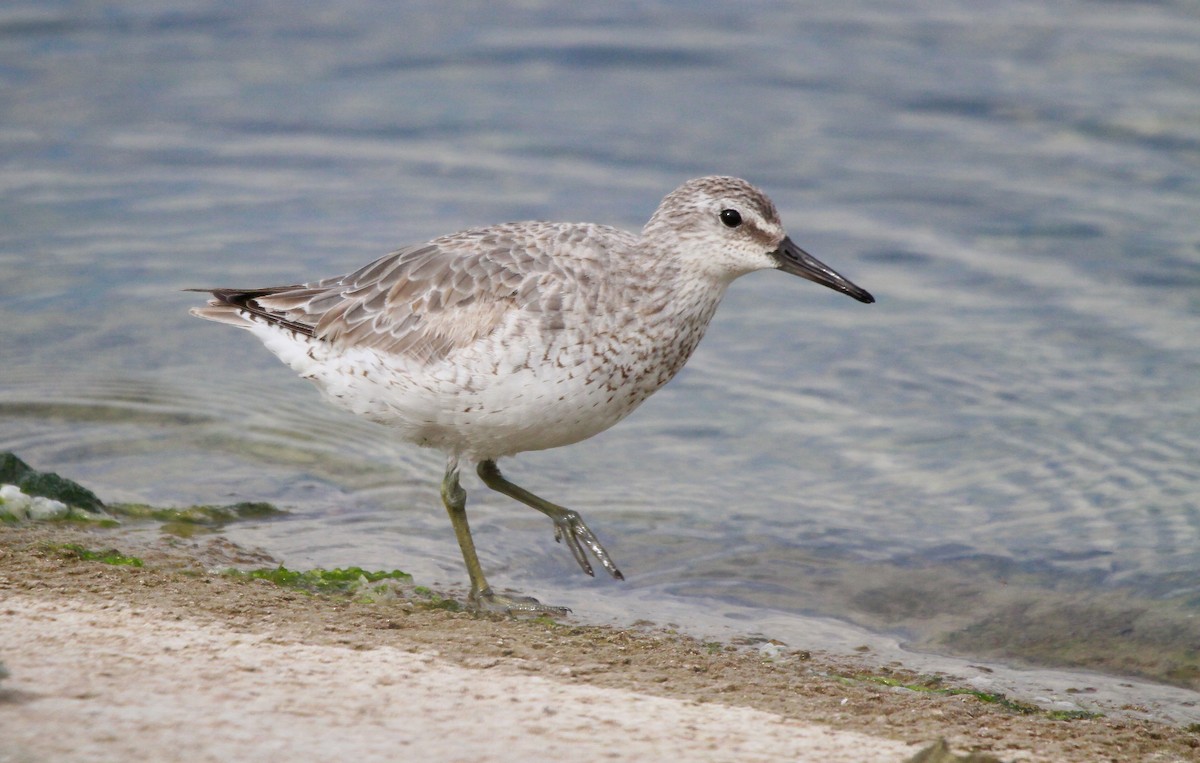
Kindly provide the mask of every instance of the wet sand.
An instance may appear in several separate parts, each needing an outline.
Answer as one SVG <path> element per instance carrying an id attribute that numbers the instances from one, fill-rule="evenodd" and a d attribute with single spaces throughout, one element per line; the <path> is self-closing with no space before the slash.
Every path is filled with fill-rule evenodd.
<path id="1" fill-rule="evenodd" d="M 1200 734 L 1177 727 L 1115 716 L 1065 720 L 1042 713 L 1025 714 L 970 694 L 953 695 L 884 685 L 920 680 L 897 665 L 879 666 L 859 658 L 808 652 L 801 645 L 705 644 L 651 624 L 625 629 L 549 621 L 478 617 L 401 596 L 357 597 L 312 594 L 214 573 L 229 565 L 269 566 L 273 560 L 214 536 L 188 541 L 167 536 L 148 542 L 79 526 L 0 526 L 0 659 L 12 675 L 0 683 L 0 762 L 105 761 L 134 757 L 162 761 L 378 760 L 497 761 L 538 759 L 904 761 L 941 737 L 958 752 L 979 751 L 1005 761 L 1200 761 Z M 143 567 L 111 565 L 62 552 L 62 543 L 116 549 L 144 560 Z"/>

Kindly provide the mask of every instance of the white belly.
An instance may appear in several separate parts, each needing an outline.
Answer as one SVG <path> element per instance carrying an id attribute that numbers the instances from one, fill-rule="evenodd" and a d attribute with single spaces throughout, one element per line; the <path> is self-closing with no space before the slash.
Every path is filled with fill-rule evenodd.
<path id="1" fill-rule="evenodd" d="M 401 357 L 359 347 L 342 349 L 272 326 L 257 322 L 251 330 L 270 350 L 302 376 L 314 382 L 329 401 L 353 413 L 395 428 L 403 440 L 480 460 L 566 445 L 591 437 L 619 422 L 667 379 L 630 372 L 629 359 L 581 352 L 579 345 L 550 346 L 535 357 L 518 341 L 504 347 L 500 342 L 484 343 L 436 363 L 418 364 Z"/>

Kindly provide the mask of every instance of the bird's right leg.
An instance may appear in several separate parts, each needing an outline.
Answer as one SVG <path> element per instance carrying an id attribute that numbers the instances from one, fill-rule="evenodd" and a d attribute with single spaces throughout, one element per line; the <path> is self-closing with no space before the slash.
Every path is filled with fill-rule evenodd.
<path id="1" fill-rule="evenodd" d="M 477 463 L 477 473 L 488 487 L 517 500 L 549 516 L 555 524 L 555 541 L 561 541 L 565 538 L 568 546 L 582 570 L 589 576 L 595 575 L 584 551 L 585 547 L 590 550 L 607 572 L 616 580 L 624 580 L 623 574 L 617 569 L 610 556 L 577 512 L 550 502 L 511 482 L 504 478 L 494 460 L 489 459 Z"/>
<path id="2" fill-rule="evenodd" d="M 466 491 L 460 486 L 458 460 L 453 454 L 448 458 L 446 471 L 441 486 L 441 496 L 448 513 L 463 555 L 471 586 L 468 602 L 470 607 L 477 610 L 505 614 L 537 614 L 562 615 L 570 612 L 569 608 L 544 605 L 531 597 L 495 594 L 487 582 L 478 558 L 466 515 Z"/>

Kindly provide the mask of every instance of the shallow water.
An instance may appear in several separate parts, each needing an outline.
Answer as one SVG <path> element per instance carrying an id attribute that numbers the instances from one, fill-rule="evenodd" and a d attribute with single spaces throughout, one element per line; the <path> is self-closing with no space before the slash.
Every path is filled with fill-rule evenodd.
<path id="1" fill-rule="evenodd" d="M 887 3 L 609 4 L 599 7 L 351 3 L 311 10 L 270 3 L 9 3 L 0 13 L 0 448 L 90 485 L 106 499 L 185 503 L 267 499 L 293 511 L 288 519 L 233 531 L 294 565 L 403 567 L 430 582 L 461 582 L 461 559 L 436 495 L 442 458 L 390 440 L 387 431 L 332 410 L 247 335 L 187 317 L 188 286 L 276 284 L 344 272 L 400 245 L 470 225 L 529 218 L 591 220 L 638 229 L 664 194 L 687 177 L 720 172 L 748 177 L 773 196 L 795 240 L 877 296 L 871 307 L 774 272 L 739 280 L 700 349 L 682 375 L 614 430 L 572 448 L 520 456 L 504 465 L 513 480 L 582 512 L 628 576 L 627 584 L 583 578 L 543 518 L 470 482 L 473 523 L 492 580 L 598 616 L 745 620 L 830 616 L 936 652 L 1137 674 L 1196 688 L 1200 601 L 1200 20 L 1187 3 L 955 3 L 927 0 L 898 10 Z"/>

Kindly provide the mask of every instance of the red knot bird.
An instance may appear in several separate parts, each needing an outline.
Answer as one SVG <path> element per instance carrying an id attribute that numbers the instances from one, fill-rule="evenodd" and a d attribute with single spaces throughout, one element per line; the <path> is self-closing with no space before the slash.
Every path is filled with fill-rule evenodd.
<path id="1" fill-rule="evenodd" d="M 247 329 L 287 365 L 314 383 L 331 403 L 394 429 L 402 439 L 444 452 L 447 460 L 440 491 L 463 555 L 471 585 L 469 603 L 477 609 L 500 612 L 563 612 L 528 597 L 493 593 L 478 559 L 466 514 L 466 493 L 460 484 L 459 461 L 472 462 L 485 485 L 546 514 L 582 569 L 593 575 L 588 551 L 614 579 L 624 577 L 578 513 L 544 499 L 502 477 L 496 460 L 522 452 L 569 445 L 600 433 L 623 419 L 678 372 L 698 345 L 728 285 L 740 275 L 771 268 L 805 278 L 870 304 L 874 297 L 798 247 L 788 236 L 769 197 L 746 181 L 730 177 L 705 177 L 688 181 L 667 195 L 639 235 L 603 225 L 525 222 L 470 229 L 398 250 L 349 274 L 297 285 L 249 289 L 201 289 L 213 297 L 193 315 Z"/>

